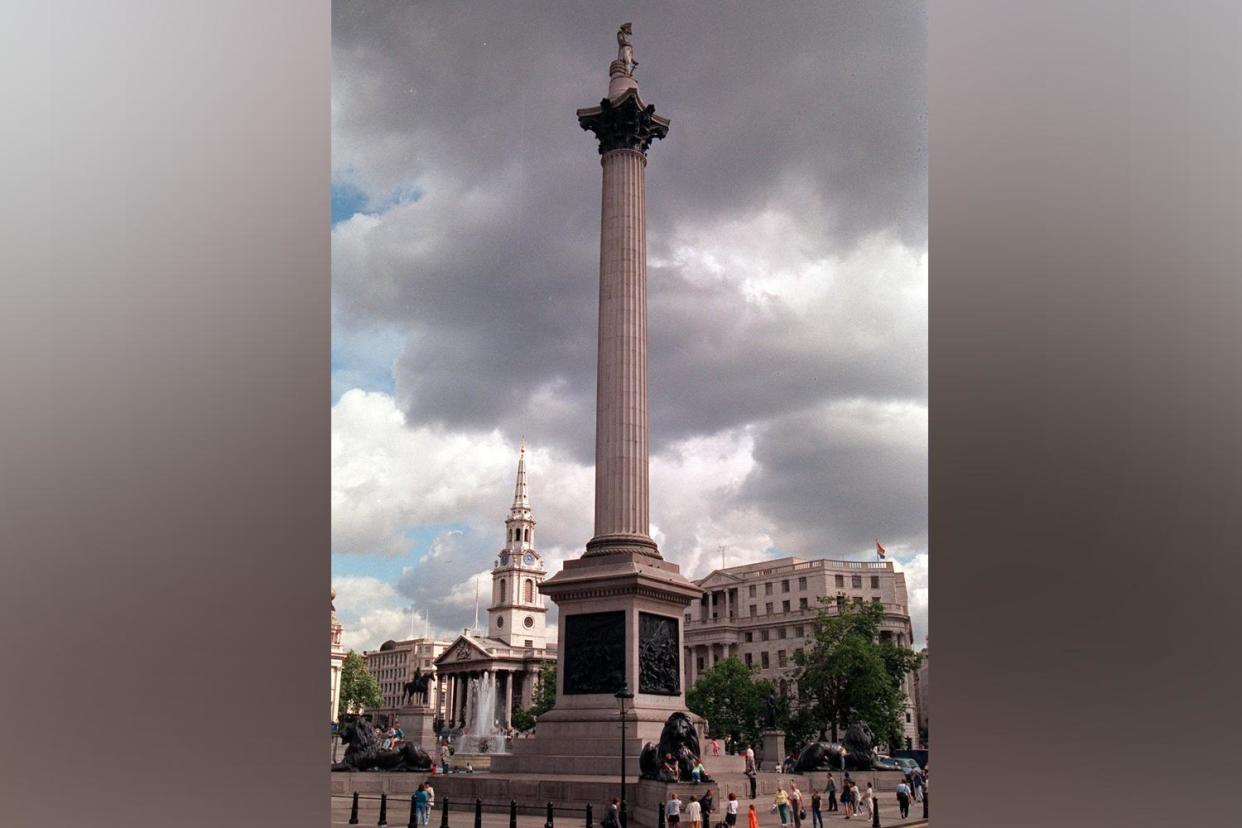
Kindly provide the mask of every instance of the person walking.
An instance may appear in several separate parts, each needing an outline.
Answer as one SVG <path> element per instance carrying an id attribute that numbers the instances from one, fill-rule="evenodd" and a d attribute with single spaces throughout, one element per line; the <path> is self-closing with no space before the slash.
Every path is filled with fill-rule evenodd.
<path id="1" fill-rule="evenodd" d="M 748 824 L 747 828 L 759 828 L 757 816 L 754 804 L 753 803 L 748 806 Z"/>
<path id="2" fill-rule="evenodd" d="M 726 828 L 735 828 L 737 822 L 737 818 L 739 807 L 739 803 L 734 793 L 730 791 L 727 796 L 725 808 L 725 821 Z"/>
<path id="3" fill-rule="evenodd" d="M 853 814 L 853 798 L 852 782 L 847 778 L 843 780 L 840 798 L 841 808 L 844 812 L 846 819 L 850 819 Z"/>
<path id="4" fill-rule="evenodd" d="M 700 800 L 700 804 L 702 809 L 702 821 L 708 828 L 712 828 L 712 822 L 711 813 L 714 805 L 712 789 L 709 787 L 708 789 Z"/>
<path id="5" fill-rule="evenodd" d="M 788 827 L 789 797 L 783 786 L 779 784 L 774 799 L 774 806 L 779 815 L 780 823 L 783 828 Z"/>
<path id="6" fill-rule="evenodd" d="M 757 775 L 753 757 L 753 752 L 748 745 L 744 751 L 745 759 L 745 768 L 744 772 L 748 779 L 750 791 L 750 800 L 756 799 Z"/>
<path id="7" fill-rule="evenodd" d="M 604 817 L 601 823 L 601 828 L 620 828 L 619 823 L 619 799 L 613 798 L 607 809 Z"/>
<path id="8" fill-rule="evenodd" d="M 823 824 L 821 808 L 822 799 L 818 790 L 812 787 L 811 796 L 811 806 L 812 828 L 823 828 Z"/>
<path id="9" fill-rule="evenodd" d="M 426 783 L 420 785 L 415 794 L 415 811 L 417 824 L 425 826 L 429 824 L 429 812 L 427 788 Z"/>
<path id="10" fill-rule="evenodd" d="M 900 815 L 904 820 L 908 815 L 910 802 L 911 790 L 908 784 L 902 779 L 896 787 L 896 797 L 898 802 Z"/>
<path id="11" fill-rule="evenodd" d="M 435 791 L 429 780 L 423 784 L 428 796 L 428 808 L 429 812 L 435 808 Z"/>
<path id="12" fill-rule="evenodd" d="M 831 812 L 837 812 L 838 808 L 836 792 L 837 792 L 836 783 L 832 776 L 831 772 L 827 773 L 826 788 L 826 792 L 828 799 L 828 805 L 827 810 Z"/>
<path id="13" fill-rule="evenodd" d="M 688 828 L 702 828 L 702 809 L 700 804 L 693 795 L 685 807 L 686 820 L 688 824 Z"/>
<path id="14" fill-rule="evenodd" d="M 711 743 L 711 749 L 713 757 L 718 757 L 720 754 L 720 744 L 717 737 L 713 737 Z"/>
<path id="15" fill-rule="evenodd" d="M 867 782 L 865 790 L 862 792 L 861 803 L 865 810 L 865 814 L 868 822 L 873 821 L 873 810 L 876 805 L 873 788 L 871 782 Z"/>
<path id="16" fill-rule="evenodd" d="M 801 828 L 802 822 L 805 812 L 803 808 L 802 794 L 798 788 L 796 783 L 791 782 L 789 796 L 794 828 Z"/>
<path id="17" fill-rule="evenodd" d="M 677 798 L 676 792 L 669 793 L 669 799 L 666 805 L 666 823 L 671 828 L 679 824 L 682 805 L 681 799 Z"/>
<path id="18" fill-rule="evenodd" d="M 924 775 L 922 769 L 915 769 L 911 775 L 911 786 L 915 802 L 921 802 L 923 797 Z"/>

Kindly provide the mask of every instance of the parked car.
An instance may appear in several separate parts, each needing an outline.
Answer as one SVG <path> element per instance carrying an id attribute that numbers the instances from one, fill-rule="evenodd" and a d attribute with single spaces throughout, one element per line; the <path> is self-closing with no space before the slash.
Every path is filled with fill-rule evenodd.
<path id="1" fill-rule="evenodd" d="M 873 762 L 873 770 L 883 770 L 904 772 L 906 769 L 899 761 L 887 756 L 876 756 Z"/>
<path id="2" fill-rule="evenodd" d="M 895 757 L 891 761 L 898 763 L 906 774 L 909 774 L 916 770 L 922 769 L 919 764 L 915 759 L 907 757 Z"/>

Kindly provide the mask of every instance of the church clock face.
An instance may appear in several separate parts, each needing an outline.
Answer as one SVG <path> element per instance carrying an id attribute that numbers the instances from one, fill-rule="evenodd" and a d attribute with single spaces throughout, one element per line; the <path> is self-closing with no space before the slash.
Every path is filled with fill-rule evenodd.
<path id="1" fill-rule="evenodd" d="M 534 564 L 534 557 L 532 553 L 527 553 L 524 557 L 524 563 L 529 566 Z"/>
<path id="2" fill-rule="evenodd" d="M 524 620 L 524 624 L 527 629 L 533 627 L 534 622 L 532 617 L 528 616 Z"/>
<path id="3" fill-rule="evenodd" d="M 507 553 L 502 553 L 500 556 L 500 562 L 501 566 L 507 565 L 509 557 Z"/>

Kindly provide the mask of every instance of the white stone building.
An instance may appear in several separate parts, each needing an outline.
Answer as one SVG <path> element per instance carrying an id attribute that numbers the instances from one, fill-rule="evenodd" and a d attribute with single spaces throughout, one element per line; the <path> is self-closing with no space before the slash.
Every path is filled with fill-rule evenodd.
<path id="1" fill-rule="evenodd" d="M 341 674 L 346 653 L 341 642 L 343 628 L 336 616 L 334 604 L 336 595 L 335 589 L 331 589 L 330 639 L 331 693 L 330 722 L 337 722 L 341 685 Z"/>
<path id="2" fill-rule="evenodd" d="M 807 560 L 791 557 L 715 570 L 695 583 L 706 591 L 702 599 L 688 606 L 685 617 L 686 686 L 692 686 L 697 677 L 720 661 L 731 656 L 756 669 L 758 676 L 785 685 L 794 671 L 794 654 L 806 647 L 813 638 L 815 617 L 825 598 L 832 613 L 838 601 L 879 603 L 886 609 L 880 637 L 910 647 L 913 638 L 904 573 L 895 572 L 891 561 L 868 561 Z M 913 673 L 906 681 L 905 735 L 917 746 L 918 738 Z"/>
<path id="3" fill-rule="evenodd" d="M 363 652 L 368 671 L 377 679 L 384 702 L 382 707 L 368 712 L 391 716 L 404 706 L 406 701 L 404 687 L 420 670 L 423 675 L 432 674 L 433 680 L 428 689 L 428 702 L 438 714 L 442 705 L 436 693 L 434 677 L 435 671 L 435 659 L 444 651 L 449 642 L 420 637 L 401 641 L 386 640 L 378 650 Z"/>
<path id="4" fill-rule="evenodd" d="M 514 501 L 505 522 L 506 539 L 492 570 L 492 592 L 486 632 L 481 634 L 466 630 L 436 659 L 438 693 L 445 700 L 443 717 L 450 722 L 459 722 L 463 719 L 469 679 L 486 677 L 496 683 L 497 709 L 495 718 L 505 729 L 511 725 L 511 712 L 514 705 L 524 708 L 532 704 L 537 682 L 543 663 L 556 661 L 556 645 L 548 643 L 546 625 L 547 605 L 538 587 L 546 575 L 542 559 L 535 547 L 534 533 L 535 525 L 530 505 L 525 468 L 525 446 L 519 456 Z"/>

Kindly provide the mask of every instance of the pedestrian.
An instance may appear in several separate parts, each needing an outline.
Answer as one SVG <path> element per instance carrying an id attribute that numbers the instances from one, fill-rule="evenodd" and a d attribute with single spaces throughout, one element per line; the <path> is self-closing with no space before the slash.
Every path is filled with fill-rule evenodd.
<path id="1" fill-rule="evenodd" d="M 415 794 L 415 808 L 418 825 L 429 825 L 429 816 L 428 795 L 426 789 L 426 784 L 421 784 Z"/>
<path id="2" fill-rule="evenodd" d="M 826 791 L 828 799 L 828 805 L 827 810 L 831 812 L 838 812 L 838 807 L 836 793 L 836 783 L 832 776 L 831 772 L 827 773 L 826 787 Z"/>
<path id="3" fill-rule="evenodd" d="M 915 769 L 911 775 L 911 784 L 915 801 L 922 801 L 923 795 L 924 777 L 922 769 Z"/>
<path id="4" fill-rule="evenodd" d="M 435 808 L 435 791 L 429 780 L 423 784 L 428 796 L 427 804 L 429 811 Z"/>
<path id="5" fill-rule="evenodd" d="M 783 786 L 778 783 L 778 787 L 774 800 L 774 810 L 778 811 L 781 826 L 784 828 L 788 825 L 789 805 L 789 797 Z"/>
<path id="6" fill-rule="evenodd" d="M 872 821 L 873 814 L 873 810 L 876 805 L 872 784 L 870 781 L 866 783 L 866 788 L 862 793 L 862 804 L 865 808 L 868 821 Z"/>
<path id="7" fill-rule="evenodd" d="M 712 826 L 711 813 L 714 803 L 712 789 L 709 787 L 708 789 L 700 800 L 700 804 L 702 809 L 702 822 L 709 828 Z"/>
<path id="8" fill-rule="evenodd" d="M 748 828 L 759 828 L 759 826 L 755 806 L 751 803 L 748 807 Z"/>
<path id="9" fill-rule="evenodd" d="M 806 814 L 803 808 L 802 795 L 796 783 L 791 782 L 789 796 L 794 828 L 801 828 L 802 820 Z"/>
<path id="10" fill-rule="evenodd" d="M 752 747 L 749 745 L 747 745 L 745 751 L 746 761 L 748 766 L 754 766 L 755 762 L 755 754 Z"/>
<path id="11" fill-rule="evenodd" d="M 896 797 L 898 802 L 900 814 L 903 819 L 907 817 L 909 812 L 910 798 L 911 790 L 908 784 L 903 779 L 896 787 Z"/>
<path id="12" fill-rule="evenodd" d="M 670 792 L 665 812 L 667 825 L 671 828 L 678 825 L 680 821 L 680 816 L 682 804 L 681 800 L 677 797 L 676 792 Z"/>
<path id="13" fill-rule="evenodd" d="M 756 799 L 757 793 L 757 775 L 753 766 L 748 766 L 745 772 L 749 782 L 750 799 L 752 800 Z"/>
<path id="14" fill-rule="evenodd" d="M 852 790 L 852 784 L 848 778 L 843 779 L 840 800 L 841 808 L 844 812 L 846 820 L 853 816 Z"/>
<path id="15" fill-rule="evenodd" d="M 691 796 L 685 808 L 686 818 L 688 824 L 688 828 L 702 828 L 702 809 L 700 804 L 695 797 Z"/>
<path id="16" fill-rule="evenodd" d="M 739 808 L 739 804 L 735 794 L 731 790 L 728 794 L 725 809 L 725 824 L 727 828 L 735 828 Z"/>
<path id="17" fill-rule="evenodd" d="M 613 798 L 607 809 L 604 817 L 601 823 L 601 828 L 619 828 L 619 799 Z"/>
<path id="18" fill-rule="evenodd" d="M 811 804 L 812 828 L 823 828 L 823 822 L 821 810 L 821 796 L 818 790 L 812 787 Z"/>
<path id="19" fill-rule="evenodd" d="M 720 745 L 717 737 L 713 737 L 711 743 L 711 748 L 713 757 L 716 757 L 720 755 Z"/>

